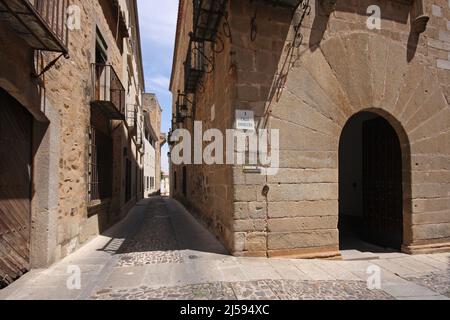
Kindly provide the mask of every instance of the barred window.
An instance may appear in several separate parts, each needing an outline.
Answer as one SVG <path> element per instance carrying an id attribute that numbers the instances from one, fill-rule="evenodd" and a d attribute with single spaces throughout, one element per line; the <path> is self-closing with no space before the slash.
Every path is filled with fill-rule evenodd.
<path id="1" fill-rule="evenodd" d="M 126 182 L 125 191 L 125 202 L 129 202 L 131 200 L 132 194 L 132 164 L 131 160 L 127 158 L 126 160 L 125 167 L 126 179 L 125 184 Z"/>
<path id="2" fill-rule="evenodd" d="M 90 143 L 89 148 L 89 188 L 88 192 L 89 202 L 110 198 L 112 194 L 112 140 L 111 138 L 94 127 L 90 127 L 89 134 L 89 139 Z"/>

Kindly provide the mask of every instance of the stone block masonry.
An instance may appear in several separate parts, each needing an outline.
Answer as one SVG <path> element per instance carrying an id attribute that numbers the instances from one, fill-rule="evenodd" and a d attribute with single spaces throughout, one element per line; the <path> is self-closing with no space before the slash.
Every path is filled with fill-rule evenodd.
<path id="1" fill-rule="evenodd" d="M 227 11 L 232 37 L 225 39 L 224 51 L 216 56 L 216 70 L 203 79 L 204 90 L 196 94 L 196 120 L 203 121 L 204 126 L 224 130 L 233 127 L 236 109 L 253 110 L 258 124 L 266 124 L 266 128 L 280 130 L 280 168 L 274 177 L 246 173 L 242 166 L 225 167 L 215 166 L 186 166 L 187 179 L 183 180 L 182 168 L 173 166 L 172 173 L 177 178 L 174 196 L 195 209 L 233 254 L 239 256 L 300 257 L 336 258 L 340 256 L 340 233 L 341 173 L 339 155 L 342 131 L 353 117 L 364 111 L 386 120 L 396 133 L 401 148 L 403 205 L 403 251 L 410 253 L 450 250 L 449 204 L 450 184 L 448 179 L 450 147 L 449 140 L 450 118 L 448 112 L 450 93 L 450 36 L 449 32 L 450 7 L 448 1 L 424 0 L 425 11 L 430 17 L 427 29 L 420 35 L 414 33 L 410 20 L 411 2 L 379 0 L 382 13 L 381 30 L 368 30 L 366 9 L 374 3 L 364 0 L 355 5 L 338 1 L 335 11 L 329 16 L 322 14 L 313 0 L 311 14 L 306 16 L 301 26 L 303 41 L 292 50 L 296 28 L 301 16 L 301 9 L 294 15 L 286 9 L 249 1 L 230 1 Z M 182 68 L 190 25 L 182 22 L 191 20 L 189 4 L 181 5 L 171 91 L 175 93 L 183 88 Z M 210 109 L 213 104 L 221 114 L 211 121 Z M 257 32 L 251 38 L 251 25 L 257 6 L 257 16 L 254 22 Z M 182 192 L 183 181 L 187 186 L 187 194 Z M 218 78 L 221 82 L 221 91 L 217 89 Z M 220 180 L 214 175 L 220 171 Z"/>
<path id="2" fill-rule="evenodd" d="M 437 3 L 432 5 L 432 17 L 431 24 L 438 26 L 433 33 L 428 36 L 428 43 L 430 52 L 435 56 L 436 60 L 436 65 L 438 69 L 450 70 L 450 34 L 449 30 L 450 22 L 448 17 L 448 13 L 450 10 L 450 4 L 444 3 Z M 431 48 L 437 49 L 433 51 Z"/>
<path id="3" fill-rule="evenodd" d="M 32 74 L 40 71 L 59 55 L 55 53 L 34 50 L 9 28 L 7 21 L 0 21 L 0 41 L 3 45 L 0 49 L 0 86 L 18 101 L 32 114 L 34 123 L 33 150 L 32 204 L 31 217 L 32 224 L 31 237 L 31 268 L 46 267 L 68 255 L 123 217 L 134 203 L 124 203 L 122 186 L 122 156 L 126 147 L 135 160 L 133 168 L 140 168 L 137 152 L 124 122 L 106 120 L 105 131 L 110 132 L 110 137 L 113 144 L 113 152 L 110 157 L 113 177 L 112 193 L 107 199 L 89 202 L 88 195 L 91 169 L 89 165 L 92 153 L 89 129 L 92 124 L 91 102 L 93 98 L 91 64 L 96 62 L 96 47 L 97 33 L 101 33 L 106 51 L 107 63 L 113 67 L 122 83 L 136 83 L 139 88 L 130 89 L 139 95 L 144 83 L 139 78 L 140 70 L 135 70 L 136 81 L 128 81 L 127 68 L 136 67 L 140 58 L 136 52 L 128 52 L 127 39 L 123 34 L 117 34 L 116 25 L 117 18 L 110 1 L 89 1 L 73 0 L 70 4 L 79 8 L 80 29 L 70 30 L 68 43 L 69 59 L 61 58 L 39 79 L 32 77 Z M 125 23 L 134 26 L 137 20 L 134 9 L 135 1 L 119 0 L 118 4 L 126 16 Z M 133 66 L 126 66 L 128 53 L 132 56 Z M 137 43 L 136 34 L 134 30 L 129 36 Z M 137 183 L 137 176 L 132 180 Z"/>

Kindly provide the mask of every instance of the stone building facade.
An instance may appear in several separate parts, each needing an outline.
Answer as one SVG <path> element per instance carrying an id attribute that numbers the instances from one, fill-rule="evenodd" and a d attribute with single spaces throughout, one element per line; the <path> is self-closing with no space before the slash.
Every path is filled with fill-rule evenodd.
<path id="1" fill-rule="evenodd" d="M 83 1 L 77 0 L 59 1 L 10 1 L 0 3 L 0 61 L 1 119 L 9 119 L 9 126 L 3 121 L 0 142 L 1 165 L 0 206 L 0 283 L 7 284 L 31 268 L 45 267 L 63 258 L 125 216 L 130 208 L 143 197 L 143 188 L 142 109 L 142 94 L 145 89 L 141 53 L 137 6 L 136 1 L 114 0 Z M 18 11 L 30 13 L 20 20 L 15 18 Z"/>
<path id="2" fill-rule="evenodd" d="M 144 196 L 147 197 L 160 193 L 161 167 L 161 149 L 165 142 L 164 134 L 161 133 L 161 123 L 162 109 L 155 94 L 151 93 L 147 93 L 143 95 L 144 120 L 145 124 L 144 130 L 145 156 L 144 182 L 145 190 Z"/>
<path id="3" fill-rule="evenodd" d="M 156 155 L 155 142 L 157 141 L 157 137 L 152 127 L 151 127 L 148 115 L 144 115 L 144 171 L 143 175 L 144 179 L 144 197 L 149 197 L 156 194 L 158 188 L 155 184 L 155 177 L 157 173 L 156 168 Z"/>
<path id="4" fill-rule="evenodd" d="M 202 123 L 203 131 L 214 127 L 222 132 L 235 127 L 236 110 L 253 111 L 257 129 L 279 129 L 279 167 L 277 175 L 265 175 L 263 169 L 217 163 L 213 165 L 171 164 L 171 195 L 184 203 L 219 237 L 233 255 L 243 256 L 340 258 L 340 250 L 353 247 L 350 239 L 355 238 L 412 254 L 450 250 L 450 26 L 450 3 L 446 0 L 374 0 L 342 1 L 338 0 L 284 1 L 200 1 L 180 0 L 171 88 L 173 95 L 173 130 L 185 128 L 194 133 L 194 120 Z M 172 156 L 176 143 L 172 140 Z"/>
<path id="5" fill-rule="evenodd" d="M 158 193 L 160 192 L 161 178 L 161 150 L 166 142 L 166 138 L 165 134 L 161 131 L 162 123 L 162 108 L 160 104 L 156 95 L 152 93 L 146 93 L 143 97 L 143 103 L 145 115 L 148 122 L 148 127 L 151 128 L 152 133 L 149 131 L 149 136 L 153 135 L 153 139 L 152 142 L 154 146 L 155 152 L 155 164 L 154 187 L 154 191 Z"/>
<path id="6" fill-rule="evenodd" d="M 170 177 L 169 173 L 164 172 L 162 175 L 161 184 L 161 195 L 164 196 L 170 196 Z"/>

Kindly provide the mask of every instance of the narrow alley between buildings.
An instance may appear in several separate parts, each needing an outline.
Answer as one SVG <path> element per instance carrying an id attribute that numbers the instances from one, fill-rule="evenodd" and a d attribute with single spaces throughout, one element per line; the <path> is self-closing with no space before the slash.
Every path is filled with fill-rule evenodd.
<path id="1" fill-rule="evenodd" d="M 0 300 L 345 300 L 450 300 L 450 0 L 341 0 L 97 0 L 0 0 Z"/>
<path id="2" fill-rule="evenodd" d="M 450 254 L 439 254 L 410 256 L 399 253 L 385 253 L 362 260 L 338 261 L 253 258 L 229 256 L 224 247 L 177 202 L 169 198 L 153 197 L 139 203 L 125 220 L 92 241 L 78 251 L 48 269 L 33 270 L 7 288 L 0 291 L 0 299 L 92 299 L 96 300 L 149 299 L 186 299 L 190 300 L 217 299 L 237 300 L 256 299 L 270 300 L 277 299 L 450 299 L 450 293 Z M 368 290 L 368 280 L 374 267 L 381 270 L 381 287 Z M 81 275 L 78 288 L 76 278 L 78 270 Z"/>

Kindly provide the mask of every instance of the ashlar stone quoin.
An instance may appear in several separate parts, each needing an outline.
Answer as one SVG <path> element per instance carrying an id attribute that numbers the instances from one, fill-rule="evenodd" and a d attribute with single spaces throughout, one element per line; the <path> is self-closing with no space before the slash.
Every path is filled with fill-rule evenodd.
<path id="1" fill-rule="evenodd" d="M 450 165 L 450 108 L 450 74 L 447 66 L 450 49 L 447 26 L 450 13 L 447 1 L 377 1 L 381 14 L 378 28 L 368 28 L 368 9 L 374 3 L 365 0 L 358 2 L 358 7 L 347 1 L 309 1 L 310 7 L 301 5 L 293 13 L 291 9 L 249 1 L 228 1 L 226 37 L 219 29 L 218 35 L 223 43 L 222 50 L 214 55 L 214 71 L 202 76 L 200 89 L 190 96 L 195 108 L 192 118 L 174 126 L 194 131 L 193 121 L 202 121 L 204 129 L 214 128 L 223 132 L 235 126 L 237 109 L 253 111 L 257 127 L 279 130 L 279 171 L 273 176 L 251 172 L 241 165 L 171 164 L 172 194 L 198 215 L 235 256 L 246 256 L 312 258 L 340 258 L 340 251 L 353 236 L 381 246 L 394 248 L 410 254 L 450 250 Z M 193 10 L 190 1 L 181 1 L 171 86 L 172 93 L 184 90 L 183 66 L 188 46 Z M 252 19 L 257 5 L 258 18 Z M 211 118 L 211 106 L 216 106 Z"/>

